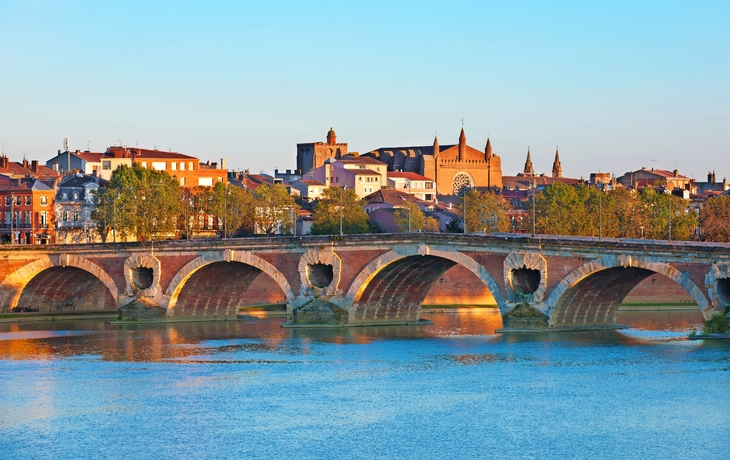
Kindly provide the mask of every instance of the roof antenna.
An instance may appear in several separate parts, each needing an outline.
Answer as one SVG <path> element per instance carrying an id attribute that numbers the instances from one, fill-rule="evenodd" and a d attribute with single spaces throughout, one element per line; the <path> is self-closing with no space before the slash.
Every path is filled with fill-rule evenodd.
<path id="1" fill-rule="evenodd" d="M 464 118 L 461 119 L 462 127 L 463 129 L 464 126 Z"/>
<path id="2" fill-rule="evenodd" d="M 91 151 L 90 145 L 91 147 L 91 142 L 93 141 L 89 140 L 88 139 L 87 146 L 87 151 L 91 152 L 89 151 Z"/>

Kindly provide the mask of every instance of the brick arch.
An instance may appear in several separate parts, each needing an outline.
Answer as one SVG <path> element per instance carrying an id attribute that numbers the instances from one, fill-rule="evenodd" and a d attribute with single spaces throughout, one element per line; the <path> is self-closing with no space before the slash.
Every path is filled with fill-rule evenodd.
<path id="1" fill-rule="evenodd" d="M 498 285 L 482 265 L 463 253 L 436 246 L 414 245 L 399 247 L 379 256 L 360 271 L 352 283 L 340 306 L 348 310 L 351 322 L 363 322 L 363 318 L 367 315 L 366 306 L 360 303 L 372 300 L 368 294 L 368 289 L 378 290 L 380 296 L 378 301 L 392 303 L 394 299 L 388 297 L 390 292 L 396 292 L 400 289 L 415 289 L 408 294 L 418 293 L 420 297 L 410 302 L 395 304 L 385 308 L 393 310 L 394 314 L 404 314 L 411 320 L 417 320 L 420 312 L 420 306 L 433 282 L 447 270 L 457 264 L 462 265 L 482 280 L 492 294 L 502 314 L 506 313 L 507 309 L 506 301 Z M 386 285 L 376 278 L 383 275 L 392 276 L 393 280 Z M 407 282 L 408 278 L 419 277 L 424 276 L 419 283 Z M 379 282 L 383 286 L 373 286 L 373 282 Z M 427 262 L 423 263 L 421 257 L 425 257 Z"/>
<path id="2" fill-rule="evenodd" d="M 270 276 L 279 286 L 285 295 L 287 303 L 291 303 L 295 296 L 289 283 L 283 274 L 270 263 L 251 253 L 246 251 L 224 250 L 226 251 L 213 251 L 205 253 L 188 263 L 179 270 L 171 280 L 165 293 L 165 297 L 170 300 L 164 303 L 167 303 L 168 317 L 176 307 L 179 296 L 188 280 L 197 272 L 207 266 L 221 262 L 235 262 L 249 266 Z"/>
<path id="3" fill-rule="evenodd" d="M 57 267 L 70 267 L 79 269 L 89 273 L 105 286 L 116 304 L 120 294 L 118 288 L 113 280 L 105 270 L 92 262 L 78 255 L 66 254 L 57 254 L 59 255 L 44 256 L 40 259 L 24 266 L 7 276 L 0 285 L 1 298 L 0 305 L 9 310 L 16 307 L 24 290 L 33 279 L 46 270 Z"/>
<path id="4" fill-rule="evenodd" d="M 692 296 L 706 318 L 711 317 L 713 308 L 698 287 L 683 273 L 667 263 L 652 261 L 651 258 L 628 256 L 605 256 L 586 263 L 566 275 L 555 287 L 542 308 L 536 307 L 549 316 L 550 326 L 578 326 L 614 324 L 621 304 L 630 291 L 643 280 L 655 273 L 663 275 L 679 284 Z"/>

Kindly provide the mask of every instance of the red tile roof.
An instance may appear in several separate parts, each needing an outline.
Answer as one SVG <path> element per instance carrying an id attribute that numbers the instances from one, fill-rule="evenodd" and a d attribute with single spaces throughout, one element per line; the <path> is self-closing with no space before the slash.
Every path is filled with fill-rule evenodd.
<path id="1" fill-rule="evenodd" d="M 387 175 L 388 178 L 402 178 L 412 180 L 428 181 L 432 181 L 432 179 L 426 177 L 413 172 L 388 172 Z"/>
<path id="2" fill-rule="evenodd" d="M 118 146 L 113 146 L 108 148 L 104 155 L 105 156 L 130 158 L 139 159 L 173 159 L 194 160 L 198 160 L 197 158 L 179 153 L 175 152 L 167 152 L 163 151 L 137 148 L 130 148 Z"/>

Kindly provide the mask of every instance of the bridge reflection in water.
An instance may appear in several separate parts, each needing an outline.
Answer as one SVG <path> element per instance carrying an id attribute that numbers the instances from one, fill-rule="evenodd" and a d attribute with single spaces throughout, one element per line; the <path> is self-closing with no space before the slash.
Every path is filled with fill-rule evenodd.
<path id="1" fill-rule="evenodd" d="M 502 327 L 502 316 L 497 308 L 460 308 L 425 310 L 423 316 L 433 323 L 424 326 L 408 325 L 349 327 L 321 329 L 283 329 L 279 326 L 287 319 L 280 316 L 267 317 L 264 312 L 259 319 L 222 322 L 197 322 L 148 325 L 134 325 L 119 327 L 100 320 L 28 322 L 0 325 L 0 359 L 49 360 L 74 356 L 97 356 L 106 361 L 134 361 L 149 362 L 184 359 L 223 359 L 227 353 L 249 352 L 254 353 L 309 354 L 309 346 L 314 341 L 335 344 L 367 344 L 375 341 L 392 339 L 483 338 L 491 341 L 515 340 L 493 332 Z M 620 321 L 637 329 L 678 331 L 684 333 L 701 325 L 702 315 L 697 311 L 628 311 L 619 313 Z M 618 332 L 602 332 L 621 341 L 627 340 Z"/>

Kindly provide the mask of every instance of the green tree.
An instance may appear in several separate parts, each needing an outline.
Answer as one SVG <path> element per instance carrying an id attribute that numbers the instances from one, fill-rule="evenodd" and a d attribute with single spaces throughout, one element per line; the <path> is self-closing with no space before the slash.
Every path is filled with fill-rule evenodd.
<path id="1" fill-rule="evenodd" d="M 426 217 L 417 204 L 413 202 L 405 202 L 401 208 L 396 209 L 393 213 L 394 222 L 398 228 L 399 232 L 418 232 L 423 231 L 426 221 Z"/>
<path id="2" fill-rule="evenodd" d="M 700 219 L 702 232 L 702 236 L 705 241 L 720 242 L 730 242 L 730 195 L 722 195 L 724 196 L 712 197 L 707 199 L 700 214 Z"/>
<path id="3" fill-rule="evenodd" d="M 254 197 L 252 193 L 237 186 L 229 184 L 217 183 L 212 190 L 212 201 L 211 210 L 217 218 L 219 227 L 223 236 L 227 238 L 239 232 L 248 233 L 254 233 L 255 227 L 254 217 L 255 213 Z"/>
<path id="4" fill-rule="evenodd" d="M 182 209 L 181 194 L 176 179 L 165 172 L 143 168 L 135 163 L 132 167 L 121 166 L 115 170 L 105 188 L 97 193 L 95 197 L 96 208 L 91 216 L 102 228 L 102 240 L 108 240 L 108 230 L 112 230 L 123 239 L 135 234 L 138 240 L 145 241 L 160 235 L 173 234 Z"/>
<path id="5" fill-rule="evenodd" d="M 445 232 L 448 233 L 461 233 L 463 232 L 463 228 L 461 224 L 461 220 L 456 217 L 454 217 L 448 221 L 445 227 Z"/>
<path id="6" fill-rule="evenodd" d="M 463 214 L 466 208 L 466 226 L 468 232 L 488 231 L 489 232 L 508 232 L 510 227 L 509 212 L 511 207 L 508 201 L 503 197 L 492 192 L 481 193 L 475 190 L 471 190 L 462 197 L 461 209 Z"/>
<path id="7" fill-rule="evenodd" d="M 261 185 L 255 190 L 253 204 L 255 208 L 254 217 L 254 222 L 256 230 L 266 235 L 272 235 L 277 233 L 284 234 L 293 234 L 297 208 L 294 200 L 283 185 L 279 184 L 275 184 L 271 186 Z"/>
<path id="8" fill-rule="evenodd" d="M 316 235 L 334 235 L 340 233 L 340 222 L 342 222 L 342 233 L 347 234 L 356 234 L 369 233 L 368 217 L 362 205 L 362 201 L 357 195 L 354 190 L 331 187 L 324 190 L 320 199 L 317 200 L 314 206 L 314 221 L 309 233 Z"/>
<path id="9" fill-rule="evenodd" d="M 440 232 L 439 220 L 431 216 L 425 218 L 423 227 L 422 231 L 429 233 L 436 233 Z"/>

